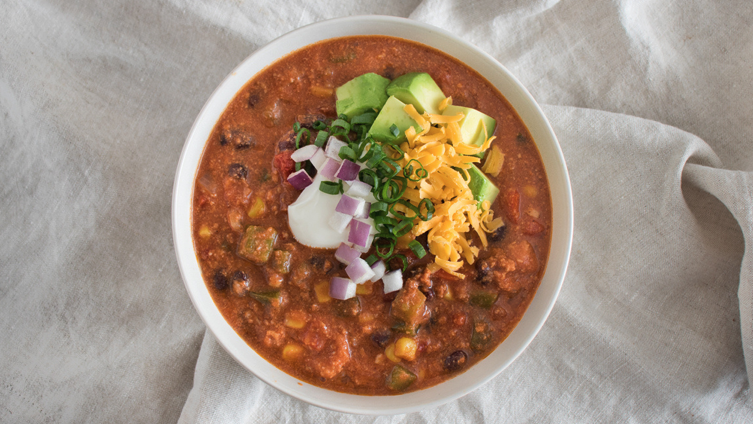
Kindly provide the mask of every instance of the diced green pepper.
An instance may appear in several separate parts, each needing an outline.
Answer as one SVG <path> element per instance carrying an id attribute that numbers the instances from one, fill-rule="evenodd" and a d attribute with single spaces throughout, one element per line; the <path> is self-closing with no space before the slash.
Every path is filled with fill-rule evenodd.
<path id="1" fill-rule="evenodd" d="M 238 248 L 238 255 L 242 257 L 258 264 L 266 263 L 269 259 L 272 253 L 274 245 L 277 239 L 278 233 L 274 228 L 270 227 L 265 229 L 261 227 L 252 225 L 247 228 L 240 241 Z"/>
<path id="2" fill-rule="evenodd" d="M 274 250 L 272 259 L 273 261 L 273 266 L 276 272 L 280 274 L 286 274 L 290 272 L 291 263 L 292 257 L 292 253 L 288 251 L 280 250 Z"/>
<path id="3" fill-rule="evenodd" d="M 249 292 L 249 296 L 266 305 L 273 306 L 279 306 L 280 302 L 280 293 L 279 289 L 274 291 L 256 292 Z"/>
<path id="4" fill-rule="evenodd" d="M 499 295 L 498 293 L 492 292 L 477 292 L 470 295 L 470 305 L 477 306 L 486 309 L 490 309 L 496 301 Z"/>
<path id="5" fill-rule="evenodd" d="M 426 296 L 414 287 L 406 288 L 400 291 L 392 303 L 391 314 L 396 318 L 403 321 L 410 327 L 415 327 L 424 314 Z"/>
<path id="6" fill-rule="evenodd" d="M 400 365 L 396 365 L 388 376 L 386 384 L 390 389 L 398 391 L 403 391 L 407 389 L 417 378 L 415 374 L 406 368 Z"/>
<path id="7" fill-rule="evenodd" d="M 398 333 L 401 333 L 410 336 L 415 336 L 418 330 L 418 328 L 413 326 L 410 326 L 404 322 L 398 322 L 391 327 L 392 330 Z"/>
<path id="8" fill-rule="evenodd" d="M 470 342 L 470 348 L 477 352 L 481 352 L 487 348 L 492 340 L 492 333 L 491 324 L 483 318 L 475 318 L 473 325 L 473 329 Z"/>

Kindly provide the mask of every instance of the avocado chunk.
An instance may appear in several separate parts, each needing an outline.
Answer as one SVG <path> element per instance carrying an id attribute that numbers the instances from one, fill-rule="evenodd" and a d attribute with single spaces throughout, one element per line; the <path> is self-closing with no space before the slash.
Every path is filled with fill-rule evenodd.
<path id="1" fill-rule="evenodd" d="M 464 118 L 459 122 L 460 130 L 464 143 L 471 145 L 482 146 L 486 138 L 493 134 L 496 127 L 496 121 L 492 118 L 474 109 L 460 106 L 450 105 L 443 111 L 443 115 L 453 116 L 463 112 Z M 486 135 L 484 131 L 484 123 L 486 127 Z M 483 158 L 483 153 L 478 156 Z"/>
<path id="2" fill-rule="evenodd" d="M 493 203 L 500 191 L 479 168 L 472 164 L 471 167 L 468 171 L 470 176 L 470 181 L 468 185 L 474 197 L 474 199 L 480 202 L 487 200 L 491 203 Z"/>
<path id="3" fill-rule="evenodd" d="M 406 141 L 405 132 L 409 127 L 413 126 L 418 134 L 422 129 L 404 110 L 405 104 L 394 96 L 390 96 L 377 116 L 368 133 L 376 140 L 381 142 L 392 143 Z M 396 126 L 399 131 L 396 137 L 391 131 L 392 124 Z"/>
<path id="4" fill-rule="evenodd" d="M 338 115 L 344 114 L 351 118 L 373 109 L 379 109 L 383 106 L 387 99 L 386 88 L 389 84 L 390 80 L 374 73 L 368 73 L 357 77 L 349 81 L 336 89 L 336 111 Z"/>
<path id="5" fill-rule="evenodd" d="M 399 100 L 407 104 L 412 104 L 421 115 L 425 112 L 432 114 L 440 114 L 439 107 L 440 102 L 445 99 L 445 95 L 428 73 L 408 73 L 397 78 L 388 85 L 386 90 L 388 95 L 396 97 Z"/>

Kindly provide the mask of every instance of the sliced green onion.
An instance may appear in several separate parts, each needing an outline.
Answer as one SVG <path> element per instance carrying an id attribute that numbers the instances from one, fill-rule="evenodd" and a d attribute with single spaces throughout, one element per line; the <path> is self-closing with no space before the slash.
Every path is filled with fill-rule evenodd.
<path id="1" fill-rule="evenodd" d="M 327 141 L 329 136 L 329 132 L 322 130 L 320 130 L 317 135 L 315 139 L 314 144 L 318 147 L 322 148 Z"/>
<path id="2" fill-rule="evenodd" d="M 361 124 L 364 125 L 369 125 L 373 124 L 374 120 L 376 119 L 377 113 L 373 112 L 366 112 L 358 116 L 353 117 L 350 121 L 351 125 L 357 125 Z"/>
<path id="3" fill-rule="evenodd" d="M 346 159 L 350 160 L 354 162 L 356 161 L 357 156 L 353 149 L 348 146 L 343 146 L 340 150 L 338 154 L 341 159 Z"/>
<path id="4" fill-rule="evenodd" d="M 297 133 L 300 129 L 301 127 L 300 123 L 296 121 L 293 126 L 293 131 Z"/>
<path id="5" fill-rule="evenodd" d="M 379 260 L 379 258 L 377 255 L 373 254 L 371 255 L 369 255 L 365 260 L 369 266 L 371 266 Z"/>
<path id="6" fill-rule="evenodd" d="M 312 126 L 314 130 L 325 130 L 329 127 L 327 125 L 324 121 L 318 120 L 317 121 L 316 120 Z"/>
<path id="7" fill-rule="evenodd" d="M 370 210 L 370 214 L 378 213 L 382 212 L 385 213 L 387 212 L 389 208 L 389 204 L 384 202 L 376 202 L 371 205 Z"/>
<path id="8" fill-rule="evenodd" d="M 296 162 L 295 165 L 295 170 L 298 171 L 301 169 L 301 164 L 300 162 Z"/>
<path id="9" fill-rule="evenodd" d="M 347 120 L 339 118 L 332 122 L 330 129 L 332 135 L 346 135 L 350 132 L 351 126 L 347 121 Z"/>
<path id="10" fill-rule="evenodd" d="M 326 181 L 322 181 L 319 188 L 320 190 L 321 191 L 327 194 L 336 195 L 334 194 L 339 194 L 341 189 L 341 184 L 339 183 Z"/>
<path id="11" fill-rule="evenodd" d="M 295 148 L 298 149 L 301 147 L 300 143 L 302 139 L 302 135 L 305 133 L 307 137 L 306 138 L 307 143 L 306 144 L 311 141 L 311 135 L 309 130 L 305 128 L 301 128 L 298 132 L 296 136 L 295 143 Z"/>
<path id="12" fill-rule="evenodd" d="M 390 133 L 395 137 L 398 137 L 400 133 L 398 127 L 394 124 L 393 123 L 389 129 Z"/>
<path id="13" fill-rule="evenodd" d="M 402 262 L 402 271 L 405 272 L 407 268 L 408 264 L 408 262 L 406 256 L 401 254 L 395 254 L 388 259 L 387 262 L 391 262 L 394 259 L 400 259 Z"/>
<path id="14" fill-rule="evenodd" d="M 398 220 L 392 217 L 390 217 L 386 215 L 378 215 L 373 218 L 376 225 L 383 225 L 394 226 L 398 224 Z"/>
<path id="15" fill-rule="evenodd" d="M 424 221 L 427 221 L 431 219 L 435 210 L 433 203 L 429 198 L 425 198 L 420 201 L 418 207 L 418 211 L 417 213 L 419 218 Z M 426 209 L 426 214 L 422 215 L 420 211 L 423 205 Z"/>
<path id="16" fill-rule="evenodd" d="M 408 246 L 414 253 L 419 258 L 423 258 L 426 254 L 426 252 L 423 246 L 416 240 L 412 240 L 408 245 Z"/>
<path id="17" fill-rule="evenodd" d="M 402 220 L 392 229 L 392 233 L 397 237 L 401 237 L 407 234 L 412 230 L 413 226 L 413 222 L 410 220 Z"/>
<path id="18" fill-rule="evenodd" d="M 383 259 L 389 258 L 393 254 L 396 243 L 396 241 L 379 235 L 378 233 L 374 238 L 375 251 L 377 255 Z M 382 251 L 386 248 L 386 252 Z"/>

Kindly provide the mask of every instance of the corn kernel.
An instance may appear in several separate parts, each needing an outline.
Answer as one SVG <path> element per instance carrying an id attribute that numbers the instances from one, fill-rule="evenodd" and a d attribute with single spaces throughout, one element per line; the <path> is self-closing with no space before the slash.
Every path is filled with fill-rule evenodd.
<path id="1" fill-rule="evenodd" d="M 537 188 L 531 185 L 528 185 L 523 187 L 523 193 L 530 198 L 537 197 L 535 196 L 539 193 L 538 192 Z"/>
<path id="2" fill-rule="evenodd" d="M 402 337 L 395 342 L 394 355 L 400 358 L 404 359 L 408 361 L 413 361 L 416 357 L 417 347 L 417 343 L 414 339 L 406 337 Z"/>
<path id="3" fill-rule="evenodd" d="M 259 217 L 265 213 L 266 209 L 265 204 L 263 200 L 259 197 L 257 197 L 254 202 L 253 206 L 249 210 L 247 215 L 251 218 L 255 218 Z"/>
<path id="4" fill-rule="evenodd" d="M 385 350 L 385 355 L 389 360 L 393 362 L 398 363 L 400 362 L 400 359 L 396 357 L 394 353 L 395 351 L 395 344 L 389 344 Z"/>
<path id="5" fill-rule="evenodd" d="M 330 284 L 328 281 L 322 281 L 322 282 L 315 284 L 314 288 L 317 299 L 321 303 L 325 303 L 330 301 L 331 297 L 329 296 Z"/>
<path id="6" fill-rule="evenodd" d="M 369 281 L 365 282 L 356 286 L 356 294 L 361 295 L 368 295 L 372 293 L 373 291 L 373 283 Z"/>
<path id="7" fill-rule="evenodd" d="M 444 299 L 450 301 L 454 300 L 452 293 L 450 288 L 448 287 L 446 292 L 444 296 Z"/>
<path id="8" fill-rule="evenodd" d="M 324 98 L 331 97 L 334 92 L 333 88 L 329 88 L 315 85 L 310 87 L 310 92 L 315 96 Z"/>
<path id="9" fill-rule="evenodd" d="M 299 329 L 303 328 L 306 324 L 306 318 L 304 313 L 300 311 L 292 311 L 287 313 L 285 317 L 285 326 L 291 328 L 295 329 Z"/>
<path id="10" fill-rule="evenodd" d="M 203 238 L 207 238 L 211 236 L 212 234 L 211 230 L 205 225 L 202 225 L 199 230 L 199 236 Z"/>
<path id="11" fill-rule="evenodd" d="M 303 347 L 299 345 L 291 343 L 287 345 L 283 348 L 282 355 L 283 359 L 288 361 L 296 359 L 303 353 Z"/>

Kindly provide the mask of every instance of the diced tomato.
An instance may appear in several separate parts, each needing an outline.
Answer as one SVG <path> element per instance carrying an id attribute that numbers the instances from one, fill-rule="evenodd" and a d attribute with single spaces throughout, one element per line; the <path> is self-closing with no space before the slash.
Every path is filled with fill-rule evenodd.
<path id="1" fill-rule="evenodd" d="M 513 224 L 517 224 L 519 220 L 520 216 L 520 195 L 517 189 L 508 189 L 503 198 L 502 196 L 503 208 L 506 213 L 507 217 Z"/>
<path id="2" fill-rule="evenodd" d="M 287 150 L 281 152 L 274 157 L 274 165 L 277 169 L 283 181 L 287 181 L 288 176 L 294 171 L 295 167 L 295 163 L 292 159 L 291 156 L 293 152 L 292 150 Z"/>
<path id="3" fill-rule="evenodd" d="M 539 222 L 535 220 L 531 219 L 532 220 L 527 220 L 523 222 L 521 229 L 524 234 L 529 235 L 537 235 L 542 233 L 545 229 L 544 225 Z"/>

